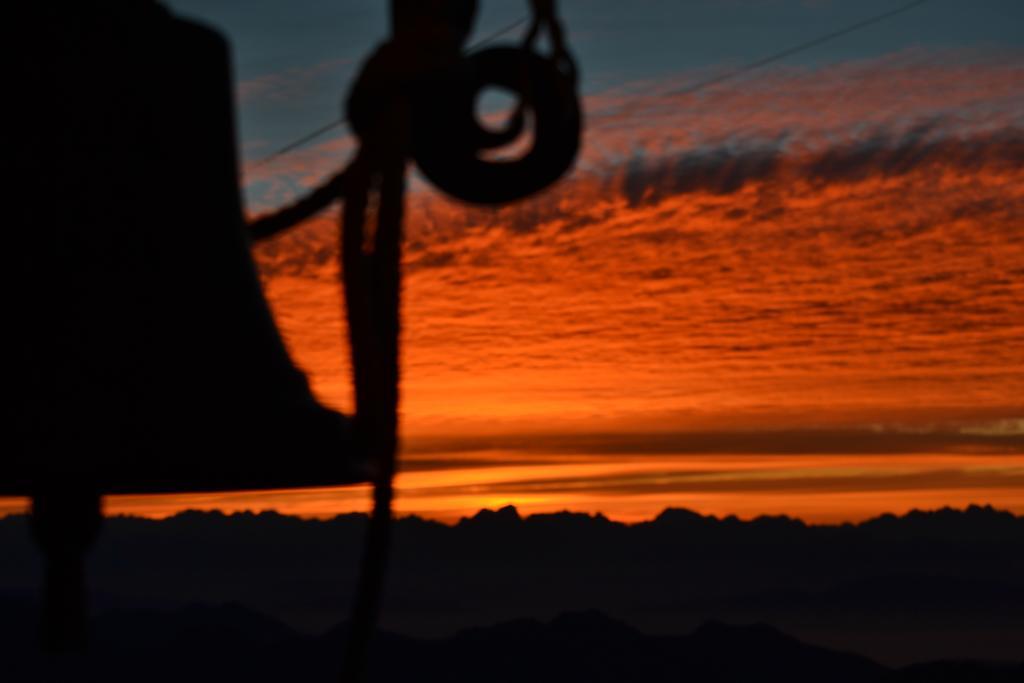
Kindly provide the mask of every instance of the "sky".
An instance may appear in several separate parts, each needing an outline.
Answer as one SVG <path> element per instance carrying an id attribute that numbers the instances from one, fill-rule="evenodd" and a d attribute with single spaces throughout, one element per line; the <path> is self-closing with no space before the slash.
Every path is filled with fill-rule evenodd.
<path id="1" fill-rule="evenodd" d="M 1024 513 L 1024 53 L 1024 5 L 1016 0 L 932 0 L 887 21 L 694 94 L 686 86 L 904 4 L 893 0 L 577 0 L 559 4 L 580 69 L 586 125 L 580 160 L 564 181 L 539 196 L 499 209 L 466 206 L 443 196 L 416 174 L 408 200 L 403 343 L 402 462 L 396 510 L 446 520 L 509 503 L 528 513 L 570 508 L 634 522 L 675 506 L 721 515 L 791 514 L 812 521 L 854 520 L 885 512 L 983 502 Z M 232 42 L 245 198 L 253 217 L 294 199 L 345 164 L 354 146 L 344 127 L 268 164 L 257 163 L 272 151 L 333 120 L 362 58 L 386 35 L 386 3 L 378 1 L 174 0 L 169 7 L 222 29 Z M 336 263 L 336 214 L 327 213 L 255 250 L 267 294 L 293 355 L 324 402 L 345 410 L 352 404 Z M 111 499 L 107 512 L 162 515 L 187 507 L 266 509 L 316 516 L 367 508 L 366 488 Z M 475 35 L 484 36 L 526 14 L 528 2 L 483 1 Z"/>

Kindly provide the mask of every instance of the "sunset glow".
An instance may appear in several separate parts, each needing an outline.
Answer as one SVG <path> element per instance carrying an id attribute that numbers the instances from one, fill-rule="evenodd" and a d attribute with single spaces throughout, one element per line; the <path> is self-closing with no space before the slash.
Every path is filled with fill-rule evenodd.
<path id="1" fill-rule="evenodd" d="M 668 505 L 721 514 L 792 514 L 815 520 L 856 519 L 888 511 L 988 502 L 1017 511 L 1024 509 L 1024 406 L 1024 235 L 1024 183 L 1018 66 L 995 61 L 971 69 L 924 67 L 907 55 L 827 73 L 779 74 L 776 81 L 683 103 L 667 95 L 632 96 L 615 112 L 611 96 L 595 98 L 587 160 L 573 178 L 538 200 L 495 212 L 464 208 L 423 190 L 410 203 L 403 414 L 406 437 L 520 436 L 537 453 L 525 464 L 512 452 L 491 452 L 470 466 L 411 471 L 400 478 L 399 510 L 446 519 L 483 507 L 513 503 L 525 511 L 586 510 L 630 520 L 650 518 Z M 341 327 L 331 243 L 334 225 L 329 218 L 259 252 L 271 298 L 295 351 L 324 399 L 346 406 L 348 373 L 336 354 Z M 612 432 L 659 448 L 659 456 L 601 452 L 608 442 L 593 437 L 568 464 L 541 453 L 547 443 Z M 349 508 L 322 495 L 297 494 L 273 504 L 309 513 Z M 731 470 L 713 486 L 700 486 L 680 473 L 704 466 Z M 729 438 L 743 438 L 749 454 L 726 466 Z M 793 440 L 778 442 L 780 429 L 800 434 L 798 452 Z M 458 462 L 456 453 L 437 452 L 432 462 Z M 987 83 L 983 98 L 960 80 Z M 365 493 L 342 494 L 362 505 Z M 954 122 L 937 112 L 959 111 Z"/>
<path id="2" fill-rule="evenodd" d="M 396 511 L 450 521 L 485 508 L 514 504 L 523 514 L 570 509 L 627 521 L 650 519 L 669 506 L 718 515 L 788 514 L 812 521 L 845 521 L 912 509 L 987 504 L 1024 514 L 1024 89 L 1024 67 L 1018 54 L 910 49 L 886 55 L 816 67 L 787 65 L 698 95 L 673 94 L 700 74 L 688 70 L 588 91 L 586 145 L 576 172 L 541 196 L 497 210 L 466 207 L 442 197 L 418 178 L 408 200 L 401 404 L 404 453 Z M 292 352 L 323 402 L 350 412 L 350 381 L 337 266 L 337 215 L 329 213 L 255 250 L 268 297 Z M 315 517 L 368 509 L 367 488 L 110 498 L 106 512 L 164 516 L 185 508 L 266 509 Z M 254 216 L 293 198 L 342 163 L 353 144 L 343 137 L 311 147 L 269 166 L 247 165 L 245 179 Z M 240 83 L 242 105 L 279 87 L 272 81 Z M 0 512 L 23 509 L 24 501 L 6 500 Z"/>

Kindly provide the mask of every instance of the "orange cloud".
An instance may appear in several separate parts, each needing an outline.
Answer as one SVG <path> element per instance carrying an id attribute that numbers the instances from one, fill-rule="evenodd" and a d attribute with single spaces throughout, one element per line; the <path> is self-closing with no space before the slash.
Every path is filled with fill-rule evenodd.
<path id="1" fill-rule="evenodd" d="M 791 514 L 813 522 L 859 520 L 885 513 L 987 502 L 1019 513 L 1024 511 L 1019 492 L 1024 485 L 1024 462 L 1003 457 L 930 453 L 907 455 L 849 455 L 815 458 L 804 455 L 747 455 L 726 453 L 654 458 L 622 454 L 609 458 L 496 450 L 448 458 L 443 469 L 416 467 L 416 459 L 398 476 L 396 509 L 401 514 L 418 514 L 451 522 L 484 508 L 513 504 L 529 514 L 568 509 L 603 514 L 615 520 L 634 522 L 651 519 L 667 506 L 684 507 L 708 514 L 754 517 L 763 514 Z M 369 509 L 369 493 L 365 486 L 345 488 L 172 496 L 115 496 L 107 500 L 106 514 L 170 515 L 185 508 L 233 511 L 275 509 L 284 513 L 320 517 Z M 11 500 L 1 510 L 12 510 Z"/>
<path id="2" fill-rule="evenodd" d="M 430 476 L 455 488 L 426 486 L 406 495 L 401 509 L 451 516 L 478 505 L 512 501 L 532 511 L 572 507 L 638 518 L 682 499 L 704 511 L 792 511 L 818 518 L 866 515 L 889 509 L 991 501 L 1016 509 L 1022 507 L 1020 421 L 1024 413 L 1024 240 L 1019 230 L 1024 207 L 1021 67 L 1010 58 L 955 63 L 911 53 L 812 73 L 796 70 L 698 96 L 673 96 L 670 82 L 591 97 L 587 146 L 580 170 L 552 191 L 516 206 L 494 209 L 466 208 L 420 188 L 409 200 L 403 409 L 408 477 Z M 347 407 L 348 371 L 338 351 L 343 332 L 336 281 L 333 216 L 260 249 L 268 290 L 296 351 L 325 399 Z M 757 485 L 685 485 L 667 472 L 696 455 L 727 452 L 796 457 L 787 478 L 758 479 Z M 608 457 L 645 458 L 659 487 L 618 471 L 550 479 L 540 473 L 571 442 L 572 457 L 603 467 Z M 942 464 L 956 454 L 999 457 L 985 475 Z M 937 469 L 892 475 L 881 472 L 910 454 Z M 840 453 L 874 454 L 855 471 L 835 465 Z M 498 450 L 468 461 L 458 455 L 482 439 Z M 487 472 L 490 484 L 473 483 L 452 471 Z M 799 476 L 798 470 L 839 472 L 826 479 Z M 534 474 L 516 479 L 507 467 Z"/>
<path id="3" fill-rule="evenodd" d="M 636 520 L 677 504 L 712 513 L 787 513 L 828 521 L 921 507 L 990 503 L 1024 512 L 1024 401 L 1024 107 L 1019 60 L 992 56 L 958 61 L 907 52 L 890 58 L 813 71 L 787 70 L 695 96 L 672 95 L 684 80 L 640 85 L 590 97 L 586 147 L 578 172 L 542 196 L 500 210 L 465 207 L 419 186 L 409 197 L 403 339 L 402 424 L 407 447 L 397 509 L 450 519 L 484 505 L 514 503 L 529 513 L 569 508 Z M 336 216 L 328 214 L 256 249 L 267 292 L 294 355 L 324 400 L 345 410 L 351 403 L 336 255 Z M 189 506 L 246 507 L 319 514 L 366 507 L 365 489 L 115 500 L 113 509 L 161 514 Z M 329 171 L 350 140 L 312 149 L 298 160 L 299 178 L 285 182 L 288 160 L 259 171 L 256 208 L 287 198 Z"/>
<path id="4" fill-rule="evenodd" d="M 959 140 L 920 134 L 839 146 L 818 154 L 750 153 L 659 159 L 615 173 L 582 174 L 531 204 L 494 211 L 469 209 L 426 194 L 412 198 L 406 308 L 406 423 L 410 430 L 434 432 L 485 424 L 494 429 L 639 424 L 683 425 L 831 423 L 1014 418 L 1021 414 L 1021 269 L 1024 257 L 1019 225 L 1021 135 L 1011 130 Z M 342 336 L 331 223 L 324 221 L 269 247 L 261 255 L 270 295 L 295 348 L 324 395 L 340 401 L 348 382 L 337 351 Z"/>

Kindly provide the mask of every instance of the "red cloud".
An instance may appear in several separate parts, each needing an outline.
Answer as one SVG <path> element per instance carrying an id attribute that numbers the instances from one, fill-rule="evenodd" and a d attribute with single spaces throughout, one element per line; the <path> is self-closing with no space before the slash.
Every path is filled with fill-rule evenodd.
<path id="1" fill-rule="evenodd" d="M 1024 160 L 1022 68 L 1013 58 L 909 54 L 817 70 L 782 70 L 693 96 L 672 95 L 687 79 L 636 86 L 589 97 L 586 150 L 576 173 L 544 195 L 501 209 L 466 208 L 421 188 L 409 198 L 404 337 L 403 422 L 407 438 L 521 435 L 539 452 L 554 439 L 596 433 L 633 435 L 637 454 L 562 453 L 537 463 L 502 439 L 478 464 L 435 468 L 421 458 L 460 460 L 458 453 L 414 455 L 400 485 L 399 509 L 451 517 L 481 506 L 514 501 L 527 511 L 565 508 L 603 510 L 623 520 L 647 517 L 681 497 L 702 512 L 790 512 L 817 519 L 858 517 L 884 510 L 989 501 L 1020 510 L 1020 452 L 987 453 L 987 443 L 958 436 L 963 429 L 1018 424 L 1024 413 Z M 327 401 L 346 407 L 349 384 L 336 265 L 335 216 L 328 215 L 257 249 L 268 292 L 294 353 Z M 782 429 L 806 438 L 801 456 L 775 454 L 727 473 L 695 475 L 693 449 L 649 455 L 664 433 L 767 433 Z M 285 200 L 341 164 L 347 142 L 333 142 L 261 170 L 262 207 Z M 286 510 L 313 513 L 362 506 L 365 493 L 332 491 L 259 497 Z M 899 456 L 843 456 L 835 434 L 880 431 Z M 828 477 L 828 486 L 807 488 L 814 477 Z M 283 181 L 291 163 L 300 180 Z M 814 435 L 828 456 L 813 454 Z M 224 497 L 206 502 L 231 507 Z"/>

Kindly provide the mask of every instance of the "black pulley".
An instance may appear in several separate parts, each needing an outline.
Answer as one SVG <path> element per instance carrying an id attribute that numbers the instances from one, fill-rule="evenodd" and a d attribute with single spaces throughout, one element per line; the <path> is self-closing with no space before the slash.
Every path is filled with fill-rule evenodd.
<path id="1" fill-rule="evenodd" d="M 465 57 L 450 71 L 428 81 L 416 95 L 413 138 L 413 156 L 424 175 L 439 188 L 456 198 L 472 203 L 495 204 L 519 200 L 552 184 L 570 168 L 578 153 L 581 134 L 581 115 L 576 88 L 575 70 L 567 56 L 552 59 L 520 47 L 501 47 L 484 50 Z M 476 118 L 476 99 L 489 86 L 513 91 L 521 106 L 506 131 L 490 132 Z M 525 119 L 532 119 L 533 140 L 525 154 L 513 160 L 488 159 L 483 156 L 488 150 L 507 143 L 522 133 Z"/>

